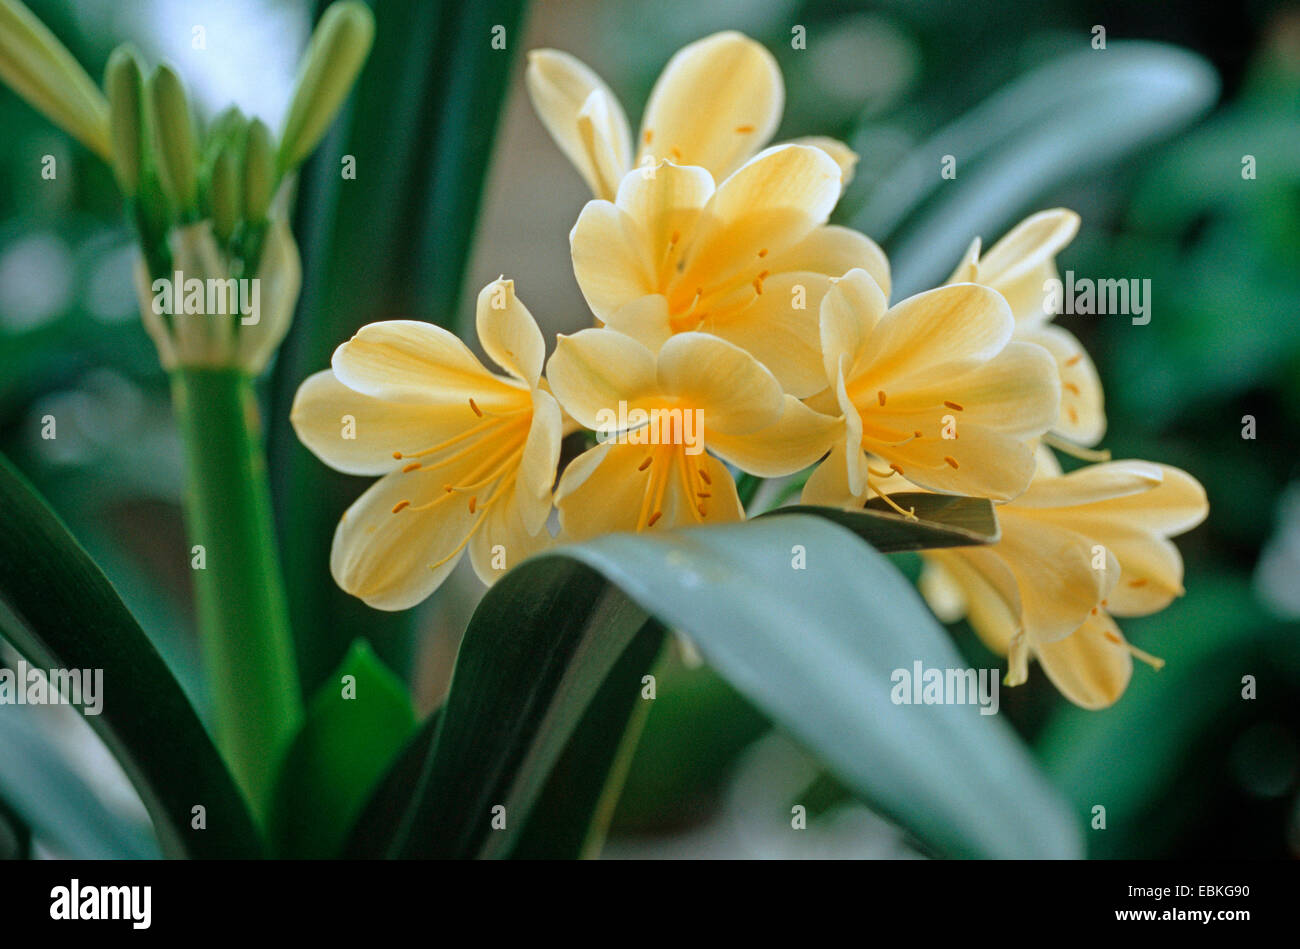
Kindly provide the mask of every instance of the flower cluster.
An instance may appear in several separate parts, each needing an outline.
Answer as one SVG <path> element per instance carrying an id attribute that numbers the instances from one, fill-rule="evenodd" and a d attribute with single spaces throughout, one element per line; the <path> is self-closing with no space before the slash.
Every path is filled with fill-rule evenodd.
<path id="1" fill-rule="evenodd" d="M 425 323 L 398 321 L 367 325 L 335 352 L 331 368 L 304 381 L 292 411 L 298 436 L 325 462 L 345 472 L 383 476 L 343 515 L 330 559 L 339 585 L 379 609 L 405 609 L 432 593 L 465 551 L 485 583 L 554 541 L 743 520 L 733 469 L 760 477 L 785 477 L 815 466 L 804 487 L 803 503 L 854 508 L 877 495 L 912 516 L 891 494 L 921 490 L 989 498 L 999 505 L 1002 538 L 996 545 L 928 552 L 923 591 L 941 617 L 967 616 L 988 644 L 1010 656 L 1010 681 L 1022 681 L 1030 654 L 1070 699 L 1089 708 L 1110 704 L 1127 684 L 1132 652 L 1110 617 L 1159 610 L 1181 591 L 1182 561 L 1167 537 L 1196 525 L 1207 513 L 1203 489 L 1183 471 L 1144 462 L 1103 462 L 1063 476 L 1046 444 L 1084 449 L 1100 441 L 1106 424 L 1097 372 L 1075 337 L 1049 322 L 1043 288 L 1079 223 L 1074 213 L 1057 209 L 1032 216 L 983 254 L 976 239 L 946 285 L 891 303 L 889 260 L 868 236 L 826 222 L 852 172 L 855 157 L 842 143 L 816 138 L 764 147 L 780 120 L 784 88 L 776 63 L 763 46 L 730 31 L 695 42 L 674 55 L 653 89 L 635 143 L 623 108 L 596 74 L 572 57 L 549 49 L 531 54 L 526 83 L 541 120 L 594 192 L 570 233 L 574 272 L 597 325 L 560 339 L 547 363 L 543 336 L 509 280 L 494 281 L 478 295 L 478 342 L 502 372 L 489 371 L 452 333 Z M 595 441 L 559 471 L 562 436 L 585 428 Z M 558 511 L 559 538 L 547 528 L 552 508 Z"/>

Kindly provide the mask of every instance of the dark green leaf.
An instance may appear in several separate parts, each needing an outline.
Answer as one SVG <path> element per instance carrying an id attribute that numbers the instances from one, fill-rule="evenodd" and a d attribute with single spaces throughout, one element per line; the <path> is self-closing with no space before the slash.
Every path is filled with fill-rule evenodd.
<path id="1" fill-rule="evenodd" d="M 395 830 L 388 856 L 447 856 L 506 853 L 598 688 L 652 610 L 665 625 L 682 630 L 739 692 L 821 757 L 836 777 L 937 851 L 958 856 L 1075 856 L 1079 849 L 1078 828 L 1008 727 L 968 704 L 904 705 L 892 702 L 893 674 L 898 669 L 962 669 L 960 658 L 912 588 L 883 557 L 844 529 L 817 517 L 790 516 L 731 526 L 651 535 L 612 535 L 535 558 L 515 569 L 487 593 L 470 623 L 414 807 Z M 506 805 L 507 827 L 494 831 L 490 825 L 495 805 Z M 805 547 L 807 569 L 792 568 L 793 545 Z"/>
<path id="2" fill-rule="evenodd" d="M 268 825 L 268 836 L 278 856 L 299 858 L 336 857 L 347 834 L 372 789 L 415 728 L 414 712 L 405 685 L 377 659 L 364 641 L 358 640 L 334 675 L 321 686 L 306 711 L 306 719 L 283 761 Z"/>
<path id="3" fill-rule="evenodd" d="M 519 834 L 550 773 L 604 679 L 648 619 L 641 609 L 607 585 L 596 571 L 561 556 L 546 556 L 525 562 L 495 584 L 478 607 L 465 634 L 453 676 L 453 683 L 434 736 L 434 751 L 426 765 L 412 809 L 403 820 L 387 855 L 406 857 L 465 857 L 483 852 L 506 853 Z M 505 806 L 505 829 L 494 829 L 491 823 L 496 807 Z"/>
<path id="4" fill-rule="evenodd" d="M 26 859 L 30 855 L 31 831 L 17 814 L 0 801 L 0 860 Z"/>
<path id="5" fill-rule="evenodd" d="M 986 499 L 913 492 L 891 494 L 891 499 L 902 508 L 914 510 L 916 521 L 898 514 L 881 499 L 875 498 L 862 510 L 847 511 L 835 508 L 800 505 L 775 509 L 762 516 L 812 515 L 826 519 L 849 529 L 883 553 L 997 543 L 1000 532 L 993 504 Z"/>
<path id="6" fill-rule="evenodd" d="M 432 752 L 441 712 L 440 708 L 434 710 L 408 739 L 400 753 L 394 758 L 383 777 L 376 783 L 349 832 L 344 848 L 344 856 L 351 858 L 375 858 L 385 856 L 392 844 L 401 821 L 411 808 L 419 791 L 421 779 Z"/>
<path id="7" fill-rule="evenodd" d="M 896 704 L 890 699 L 896 669 L 961 669 L 966 666 L 916 593 L 885 558 L 844 529 L 812 516 L 787 516 L 731 526 L 654 535 L 614 534 L 559 552 L 591 566 L 670 627 L 683 630 L 713 667 L 776 723 L 814 752 L 838 779 L 936 851 L 953 856 L 1016 857 L 1073 857 L 1080 853 L 1079 826 L 1008 726 L 968 704 Z M 792 545 L 805 547 L 807 570 L 792 569 Z"/>
<path id="8" fill-rule="evenodd" d="M 117 757 L 148 808 L 165 855 L 199 857 L 250 857 L 260 853 L 259 839 L 244 801 L 184 693 L 104 575 L 48 507 L 7 460 L 0 455 L 0 505 L 5 511 L 5 529 L 0 532 L 0 600 L 5 604 L 3 636 L 31 662 L 45 668 L 102 669 L 104 694 L 102 713 L 86 718 Z M 206 830 L 191 830 L 192 807 L 206 808 Z"/>
<path id="9" fill-rule="evenodd" d="M 647 714 L 654 704 L 642 696 L 643 678 L 652 669 L 665 640 L 665 631 L 656 623 L 647 624 L 615 666 L 592 701 L 546 783 L 545 788 L 530 813 L 523 834 L 509 855 L 514 858 L 564 859 L 598 855 L 619 798 Z"/>

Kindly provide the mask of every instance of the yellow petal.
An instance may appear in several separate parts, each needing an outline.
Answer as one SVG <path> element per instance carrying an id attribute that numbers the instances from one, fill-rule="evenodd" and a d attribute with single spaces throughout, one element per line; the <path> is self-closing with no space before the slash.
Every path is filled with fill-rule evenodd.
<path id="1" fill-rule="evenodd" d="M 927 431 L 925 437 L 894 446 L 884 442 L 873 442 L 870 449 L 888 462 L 902 467 L 903 476 L 915 484 L 933 491 L 984 497 L 1001 502 L 1016 498 L 1029 485 L 1035 470 L 1035 456 L 1032 448 L 1021 438 L 975 423 L 959 423 L 957 439 L 944 439 L 932 430 Z"/>
<path id="2" fill-rule="evenodd" d="M 1035 652 L 1044 671 L 1060 692 L 1073 703 L 1087 709 L 1099 709 L 1109 707 L 1122 695 L 1130 680 L 1132 671 L 1132 658 L 1116 625 L 1104 612 L 1091 617 L 1075 632 L 1061 640 L 1036 645 Z"/>
<path id="3" fill-rule="evenodd" d="M 767 258 L 768 266 L 774 274 L 786 271 L 811 271 L 838 278 L 857 268 L 863 269 L 875 280 L 884 295 L 888 297 L 891 285 L 890 268 L 887 256 L 877 244 L 865 235 L 852 229 L 836 225 L 825 225 L 816 228 L 795 245 L 780 253 Z"/>
<path id="4" fill-rule="evenodd" d="M 699 329 L 733 343 L 749 353 L 770 370 L 785 391 L 797 397 L 809 396 L 826 388 L 827 383 L 819 340 L 818 313 L 820 300 L 831 285 L 830 279 L 822 274 L 796 271 L 770 276 L 763 285 L 763 292 L 739 314 L 731 317 L 705 320 Z"/>
<path id="5" fill-rule="evenodd" d="M 967 598 L 962 588 L 947 570 L 937 561 L 923 554 L 923 566 L 918 582 L 918 589 L 937 618 L 943 623 L 952 623 L 961 619 L 967 611 Z"/>
<path id="6" fill-rule="evenodd" d="M 558 403 L 550 393 L 539 389 L 533 391 L 533 413 L 531 425 L 520 460 L 515 489 L 517 496 L 514 501 L 525 529 L 530 534 L 535 534 L 542 529 L 550 513 L 562 438 L 562 416 Z"/>
<path id="7" fill-rule="evenodd" d="M 780 71 L 773 56 L 761 44 L 730 30 L 696 41 L 678 51 L 664 68 L 648 100 L 642 123 L 641 153 L 707 169 L 717 181 L 723 179 L 757 151 L 773 135 L 783 110 L 784 92 Z"/>
<path id="8" fill-rule="evenodd" d="M 605 201 L 591 201 L 584 207 L 570 235 L 571 254 L 575 276 L 589 307 L 599 319 L 606 321 L 622 306 L 647 295 L 656 293 L 660 290 L 649 255 L 648 238 L 637 221 L 615 204 Z"/>
<path id="9" fill-rule="evenodd" d="M 764 254 L 777 255 L 794 246 L 825 221 L 838 199 L 839 168 L 825 152 L 808 146 L 786 145 L 764 151 L 722 182 L 702 212 L 697 230 L 686 252 L 686 268 L 675 284 L 689 296 L 697 287 L 709 290 L 739 274 L 755 271 Z"/>
<path id="10" fill-rule="evenodd" d="M 339 381 L 350 388 L 385 400 L 443 405 L 461 404 L 468 409 L 468 398 L 475 398 L 481 407 L 511 406 L 528 397 L 521 385 L 491 374 L 454 333 L 429 323 L 401 320 L 375 323 L 362 327 L 351 340 L 339 346 L 333 356 L 332 367 Z"/>
<path id="11" fill-rule="evenodd" d="M 1109 502 L 1137 495 L 1147 496 L 1164 482 L 1164 472 L 1160 466 L 1148 462 L 1125 460 L 1090 465 L 1059 477 L 1038 479 L 1016 502 L 1019 509 L 1064 509 L 1053 513 L 1053 517 L 1072 516 L 1100 522 L 1115 517 Z"/>
<path id="12" fill-rule="evenodd" d="M 1028 343 L 1011 342 L 993 358 L 966 371 L 926 374 L 924 380 L 887 389 L 886 405 L 870 405 L 879 390 L 858 396 L 882 423 L 906 433 L 919 429 L 931 436 L 942 433 L 944 416 L 953 417 L 957 438 L 948 441 L 958 458 L 969 426 L 976 425 L 1023 437 L 1040 435 L 1055 421 L 1058 389 L 1055 365 L 1042 348 Z M 956 403 L 958 410 L 945 403 Z"/>
<path id="13" fill-rule="evenodd" d="M 619 186 L 615 204 L 637 222 L 647 239 L 655 259 L 661 259 L 671 245 L 679 242 L 692 231 L 701 212 L 715 192 L 714 180 L 704 168 L 661 162 L 657 166 L 640 168 L 627 174 Z"/>
<path id="14" fill-rule="evenodd" d="M 441 407 L 418 403 L 389 402 L 351 390 L 338 381 L 331 370 L 324 370 L 307 377 L 296 393 L 290 416 L 295 432 L 306 447 L 330 467 L 348 474 L 377 475 L 387 473 L 402 464 L 393 457 L 394 451 L 415 451 L 451 437 L 466 427 L 467 420 L 461 406 Z"/>
<path id="15" fill-rule="evenodd" d="M 842 421 L 813 411 L 792 396 L 786 394 L 783 414 L 777 422 L 749 434 L 733 435 L 712 431 L 707 432 L 708 445 L 711 450 L 740 469 L 761 477 L 781 477 L 804 469 L 826 454 L 843 428 Z"/>
<path id="16" fill-rule="evenodd" d="M 499 279 L 486 285 L 478 296 L 476 311 L 476 327 L 479 340 L 488 356 L 509 373 L 532 388 L 536 387 L 542 370 L 545 354 L 545 343 L 534 318 L 528 310 L 516 297 L 512 280 Z"/>
<path id="17" fill-rule="evenodd" d="M 960 592 L 967 620 L 988 648 L 999 655 L 1009 655 L 1012 640 L 1021 629 L 1021 606 L 1020 593 L 1015 576 L 1002 558 L 989 548 L 962 548 L 958 549 L 925 551 L 925 560 L 942 568 L 952 583 Z"/>
<path id="18" fill-rule="evenodd" d="M 558 146 L 579 171 L 597 198 L 612 200 L 622 172 L 630 168 L 632 151 L 628 121 L 616 97 L 596 73 L 571 55 L 552 49 L 539 49 L 529 53 L 525 77 L 527 88 L 537 114 Z M 585 108 L 587 128 L 579 124 Z"/>
<path id="19" fill-rule="evenodd" d="M 920 293 L 898 303 L 881 318 L 869 340 L 862 358 L 872 379 L 880 383 L 889 383 L 914 377 L 929 370 L 940 378 L 969 370 L 997 355 L 1010 339 L 1014 325 L 1007 304 L 998 293 L 983 286 L 959 284 Z"/>
<path id="20" fill-rule="evenodd" d="M 565 410 L 585 427 L 595 430 L 608 429 L 607 412 L 617 413 L 620 401 L 627 402 L 629 406 L 645 396 L 657 391 L 655 357 L 646 347 L 629 337 L 610 329 L 587 329 L 572 335 L 559 335 L 556 349 L 547 365 L 547 377 L 552 391 Z"/>
<path id="21" fill-rule="evenodd" d="M 476 574 L 482 582 L 490 585 L 527 558 L 552 546 L 555 542 L 543 524 L 534 534 L 527 529 L 517 497 L 508 497 L 492 507 L 485 515 L 486 521 L 471 539 L 468 548 L 470 559 Z"/>
<path id="22" fill-rule="evenodd" d="M 587 154 L 593 175 L 593 195 L 604 198 L 617 191 L 618 184 L 629 169 L 622 146 L 622 123 L 626 122 L 621 107 L 615 98 L 606 91 L 597 89 L 591 92 L 578 114 L 577 121 L 579 137 Z"/>
<path id="23" fill-rule="evenodd" d="M 657 382 L 659 391 L 678 400 L 682 406 L 702 411 L 706 440 L 715 434 L 747 434 L 779 421 L 784 408 L 781 388 L 774 376 L 751 355 L 734 344 L 707 334 L 691 332 L 675 335 L 664 344 L 659 353 L 657 364 Z"/>
<path id="24" fill-rule="evenodd" d="M 1066 209 L 1059 208 L 1034 214 L 1021 222 L 988 250 L 979 263 L 979 283 L 996 289 L 1005 296 L 1018 323 L 1035 324 L 1045 322 L 1052 316 L 1044 309 L 1045 281 L 1058 277 L 1054 256 L 1071 242 L 1079 227 L 1079 215 Z"/>
<path id="25" fill-rule="evenodd" d="M 819 309 L 820 337 L 827 380 L 836 379 L 842 359 L 846 366 L 846 376 L 855 378 L 863 369 L 863 358 L 867 351 L 867 342 L 880 320 L 888 310 L 886 296 L 876 280 L 865 269 L 852 269 L 837 281 L 823 298 Z"/>
<path id="26" fill-rule="evenodd" d="M 444 492 L 443 482 L 461 480 L 480 459 L 470 456 L 450 468 L 440 469 L 438 477 L 426 472 L 393 472 L 380 479 L 347 509 L 336 530 L 330 556 L 331 573 L 340 587 L 378 610 L 400 610 L 414 606 L 433 593 L 460 560 L 457 551 L 482 513 L 472 515 L 462 494 Z M 438 506 L 428 510 L 410 509 L 436 501 Z M 394 513 L 392 509 L 404 500 L 410 505 Z M 451 558 L 436 568 L 430 566 L 445 558 Z"/>
<path id="27" fill-rule="evenodd" d="M 1017 331 L 1016 338 L 1042 346 L 1052 355 L 1056 363 L 1062 386 L 1060 415 L 1053 427 L 1054 432 L 1079 445 L 1092 446 L 1100 441 L 1106 430 L 1106 418 L 1104 410 L 1102 386 L 1095 366 L 1077 338 L 1061 327 L 1050 324 Z"/>
<path id="28" fill-rule="evenodd" d="M 999 509 L 1002 538 L 992 550 L 1015 574 L 1021 600 L 1023 627 L 1032 645 L 1064 638 L 1080 627 L 1090 614 L 1109 594 L 1120 576 L 1119 565 L 1111 551 L 1095 551 L 1096 543 L 1092 538 L 1018 513 L 1012 504 Z M 1093 564 L 1100 555 L 1104 566 L 1098 570 Z"/>
<path id="29" fill-rule="evenodd" d="M 686 456 L 679 448 L 671 451 L 656 447 L 607 442 L 588 450 L 565 469 L 555 494 L 565 541 L 577 542 L 607 533 L 634 531 L 642 524 L 647 491 L 655 477 L 668 476 L 655 523 L 645 529 L 662 530 L 696 525 L 733 522 L 744 518 L 731 475 L 720 461 L 708 455 Z M 700 499 L 688 492 L 682 476 L 687 467 L 704 470 L 708 479 L 703 479 L 713 496 L 704 501 L 707 515 L 699 517 Z M 653 456 L 653 464 L 643 467 L 646 458 Z M 663 473 L 665 464 L 673 470 Z"/>
<path id="30" fill-rule="evenodd" d="M 841 193 L 846 189 L 852 180 L 859 157 L 849 146 L 839 140 L 823 136 L 805 136 L 791 140 L 791 144 L 807 145 L 820 148 L 833 158 L 841 170 Z"/>
<path id="31" fill-rule="evenodd" d="M 800 498 L 802 504 L 840 508 L 859 506 L 863 499 L 860 495 L 856 496 L 850 487 L 846 440 L 842 437 L 835 442 L 829 455 L 818 466 L 806 482 Z"/>
<path id="32" fill-rule="evenodd" d="M 631 337 L 653 352 L 657 352 L 664 342 L 673 334 L 667 300 L 662 294 L 653 294 L 634 299 L 615 310 L 604 321 L 605 327 Z"/>
<path id="33" fill-rule="evenodd" d="M 1107 610 L 1116 616 L 1139 616 L 1159 612 L 1184 593 L 1183 580 L 1184 571 L 1182 558 L 1176 546 L 1166 538 L 1138 530 L 1113 529 L 1098 533 L 1097 540 L 1104 544 L 1116 558 L 1121 568 L 1120 580 L 1108 597 Z"/>

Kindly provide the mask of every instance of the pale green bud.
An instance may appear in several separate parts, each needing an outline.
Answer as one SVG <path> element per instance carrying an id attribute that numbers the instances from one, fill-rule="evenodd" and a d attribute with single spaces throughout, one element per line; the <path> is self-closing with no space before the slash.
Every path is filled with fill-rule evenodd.
<path id="1" fill-rule="evenodd" d="M 277 164 L 280 174 L 293 169 L 314 149 L 329 127 L 350 90 L 370 50 L 374 34 L 373 15 L 367 6 L 357 0 L 344 0 L 331 5 L 322 17 L 303 59 L 290 108 L 282 132 Z"/>
<path id="2" fill-rule="evenodd" d="M 167 196 L 184 211 L 193 212 L 197 207 L 197 176 L 196 139 L 193 122 L 184 88 L 177 74 L 167 65 L 159 65 L 150 76 L 146 91 L 156 150 L 155 156 L 161 183 Z"/>
<path id="3" fill-rule="evenodd" d="M 240 214 L 242 199 L 237 162 L 229 148 L 220 151 L 213 162 L 208 189 L 208 204 L 211 210 L 214 233 L 224 242 L 231 237 Z"/>
<path id="4" fill-rule="evenodd" d="M 112 150 L 112 167 L 122 191 L 129 197 L 135 196 L 139 188 L 142 141 L 142 110 L 143 80 L 139 62 L 133 49 L 127 44 L 116 48 L 110 56 L 105 73 L 105 84 L 109 105 L 109 127 Z"/>
<path id="5" fill-rule="evenodd" d="M 265 124 L 256 118 L 248 126 L 244 157 L 243 208 L 245 220 L 256 222 L 263 220 L 274 195 L 276 177 L 274 163 L 274 149 L 269 131 Z"/>

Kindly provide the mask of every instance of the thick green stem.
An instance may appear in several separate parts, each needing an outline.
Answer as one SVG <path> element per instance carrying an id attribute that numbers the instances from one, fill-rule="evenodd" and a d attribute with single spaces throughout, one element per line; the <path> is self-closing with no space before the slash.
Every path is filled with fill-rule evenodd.
<path id="1" fill-rule="evenodd" d="M 215 700 L 216 740 L 259 819 L 265 814 L 277 763 L 290 737 L 295 733 L 302 714 L 286 601 L 277 554 L 258 410 L 250 377 L 240 369 L 180 367 L 172 376 L 174 407 L 183 439 L 187 465 L 185 506 L 204 657 Z"/>

